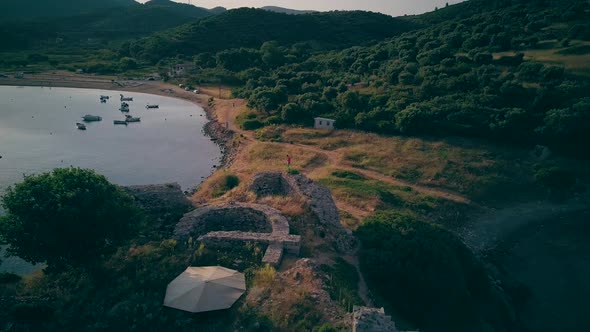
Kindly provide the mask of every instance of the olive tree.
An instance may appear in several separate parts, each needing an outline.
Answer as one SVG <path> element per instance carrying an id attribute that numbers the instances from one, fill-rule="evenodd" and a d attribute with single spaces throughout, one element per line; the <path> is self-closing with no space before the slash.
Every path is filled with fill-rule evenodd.
<path id="1" fill-rule="evenodd" d="M 67 264 L 81 266 L 91 263 L 130 236 L 136 230 L 141 217 L 141 212 L 136 206 L 133 198 L 119 187 L 110 183 L 105 177 L 91 170 L 76 168 L 61 168 L 40 175 L 26 176 L 22 182 L 10 187 L 2 198 L 2 205 L 7 214 L 0 220 L 0 238 L 10 245 L 9 253 L 18 256 L 31 263 L 46 262 L 50 267 L 55 268 Z"/>

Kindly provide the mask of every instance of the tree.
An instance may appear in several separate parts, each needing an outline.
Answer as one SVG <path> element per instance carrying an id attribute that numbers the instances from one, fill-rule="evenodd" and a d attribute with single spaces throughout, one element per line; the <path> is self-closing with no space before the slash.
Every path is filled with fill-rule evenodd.
<path id="1" fill-rule="evenodd" d="M 82 266 L 89 264 L 132 234 L 141 219 L 141 214 L 136 206 L 132 197 L 100 175 L 91 170 L 76 168 L 63 168 L 39 175 L 25 177 L 23 182 L 8 188 L 2 200 L 2 205 L 6 211 L 6 216 L 0 219 L 0 237 L 10 245 L 9 253 L 18 256 L 31 263 L 46 262 L 52 268 L 58 268 L 66 264 Z"/>
<path id="2" fill-rule="evenodd" d="M 370 286 L 375 288 L 382 298 L 394 306 L 396 310 L 425 331 L 484 331 L 489 312 L 503 308 L 502 304 L 493 298 L 493 290 L 483 265 L 455 235 L 439 226 L 417 220 L 413 216 L 391 212 L 382 212 L 368 219 L 355 231 L 361 242 L 360 260 L 361 268 Z"/>
<path id="3" fill-rule="evenodd" d="M 119 60 L 119 68 L 121 71 L 125 71 L 130 70 L 137 69 L 138 65 L 137 61 L 135 59 L 128 57 L 124 57 Z"/>
<path id="4" fill-rule="evenodd" d="M 297 104 L 293 103 L 288 103 L 282 107 L 281 113 L 281 117 L 284 122 L 289 123 L 297 123 L 304 122 L 310 119 L 306 119 L 305 116 L 307 115 Z"/>

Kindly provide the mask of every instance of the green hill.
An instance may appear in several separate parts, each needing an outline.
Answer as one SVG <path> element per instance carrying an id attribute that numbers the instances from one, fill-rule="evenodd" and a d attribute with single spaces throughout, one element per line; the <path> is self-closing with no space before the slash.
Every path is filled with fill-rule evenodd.
<path id="1" fill-rule="evenodd" d="M 154 61 L 163 57 L 179 54 L 189 55 L 243 47 L 260 47 L 265 41 L 275 41 L 284 45 L 307 41 L 312 41 L 326 49 L 341 48 L 364 44 L 396 35 L 414 29 L 418 24 L 381 14 L 358 11 L 350 12 L 334 12 L 293 15 L 272 12 L 260 9 L 240 8 L 170 30 L 159 33 L 132 43 L 130 49 L 123 50 L 123 54 Z"/>
<path id="2" fill-rule="evenodd" d="M 242 66 L 237 70 L 225 65 L 218 53 L 216 65 L 235 72 L 233 78 L 245 85 L 235 91 L 237 96 L 248 98 L 251 106 L 266 112 L 271 117 L 260 119 L 268 123 L 306 123 L 315 116 L 334 117 L 340 127 L 360 129 L 388 134 L 452 136 L 476 137 L 522 145 L 548 145 L 560 151 L 590 158 L 585 142 L 590 141 L 590 102 L 587 92 L 590 87 L 590 55 L 587 51 L 590 43 L 589 4 L 582 0 L 538 1 L 485 1 L 473 0 L 409 19 L 429 26 L 368 47 L 355 47 L 338 52 L 312 54 L 275 68 L 260 66 L 258 61 L 249 60 L 253 67 L 265 69 L 261 72 Z M 294 60 L 292 49 L 283 49 L 283 56 Z M 223 77 L 232 77 L 226 71 Z M 464 13 L 456 18 L 454 13 Z"/>
<path id="3" fill-rule="evenodd" d="M 194 21 L 204 17 L 215 15 L 215 13 L 207 9 L 166 0 L 153 0 L 142 5 L 135 2 L 131 5 L 114 9 L 96 9 L 90 12 L 63 18 L 36 19 L 32 21 L 0 23 L 0 31 L 5 37 L 0 49 L 18 49 L 34 47 L 54 47 L 53 42 L 58 38 L 63 44 L 71 46 L 85 43 L 89 40 L 96 42 L 108 43 L 113 41 L 139 37 Z"/>
<path id="4" fill-rule="evenodd" d="M 112 9 L 117 8 L 133 6 L 138 4 L 133 0 L 50 0 L 4 0 L 0 2 L 0 18 L 3 20 L 10 20 L 33 19 L 55 17 L 64 17 L 77 15 L 94 11 L 95 10 L 108 8 Z"/>
<path id="5" fill-rule="evenodd" d="M 281 13 L 295 15 L 308 14 L 317 12 L 318 11 L 306 10 L 297 10 L 286 8 L 275 6 L 265 6 L 260 8 L 272 12 Z"/>

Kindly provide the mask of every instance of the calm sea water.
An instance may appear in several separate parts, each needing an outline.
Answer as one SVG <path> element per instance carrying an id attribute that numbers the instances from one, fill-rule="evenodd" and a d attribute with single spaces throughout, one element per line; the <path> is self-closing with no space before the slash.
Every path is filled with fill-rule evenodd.
<path id="1" fill-rule="evenodd" d="M 74 166 L 94 169 L 114 183 L 125 185 L 134 185 L 173 182 L 177 182 L 186 190 L 193 188 L 211 173 L 213 165 L 218 164 L 221 155 L 218 147 L 202 133 L 202 128 L 207 121 L 203 109 L 189 102 L 173 98 L 146 94 L 84 89 L 36 87 L 0 87 L 0 166 L 0 194 L 10 185 L 22 180 L 23 174 L 36 174 L 60 167 Z M 135 98 L 130 103 L 130 114 L 141 119 L 140 123 L 131 123 L 127 126 L 113 125 L 113 120 L 121 120 L 125 118 L 119 110 L 119 93 Z M 81 132 L 75 125 L 86 114 L 99 115 L 104 119 L 100 122 L 87 123 L 87 130 Z M 99 95 L 108 95 L 112 98 L 106 103 L 100 103 Z M 6 261 L 0 267 L 0 272 L 10 270 L 10 266 Z M 159 109 L 145 109 L 146 104 L 159 104 Z"/>

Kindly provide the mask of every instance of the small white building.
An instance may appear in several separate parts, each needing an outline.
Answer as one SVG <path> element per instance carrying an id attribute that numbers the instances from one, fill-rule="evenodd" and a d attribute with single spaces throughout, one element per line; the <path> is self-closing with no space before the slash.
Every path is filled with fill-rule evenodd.
<path id="1" fill-rule="evenodd" d="M 327 129 L 332 130 L 336 128 L 334 126 L 336 121 L 332 119 L 317 117 L 315 118 L 314 119 L 314 128 L 317 129 Z"/>

